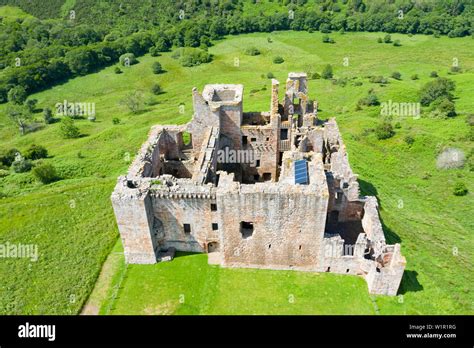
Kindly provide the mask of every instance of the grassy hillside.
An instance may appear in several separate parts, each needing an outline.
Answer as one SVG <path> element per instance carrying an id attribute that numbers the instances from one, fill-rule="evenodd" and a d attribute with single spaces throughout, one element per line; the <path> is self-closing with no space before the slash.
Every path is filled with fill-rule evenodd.
<path id="1" fill-rule="evenodd" d="M 378 296 L 371 302 L 363 282 L 360 278 L 257 270 L 223 270 L 205 264 L 205 256 L 184 256 L 167 265 L 118 267 L 116 280 L 124 278 L 116 300 L 107 305 L 111 313 L 142 313 L 147 312 L 194 313 L 263 313 L 269 308 L 268 313 L 373 313 L 377 307 L 381 314 L 420 314 L 473 313 L 473 225 L 472 212 L 474 184 L 473 173 L 467 168 L 445 171 L 436 169 L 436 155 L 446 146 L 461 148 L 467 155 L 474 147 L 467 137 L 469 129 L 464 116 L 474 111 L 474 62 L 469 57 L 474 48 L 474 40 L 467 38 L 450 39 L 421 36 L 391 35 L 402 42 L 402 47 L 376 43 L 383 33 L 365 33 L 331 34 L 336 44 L 322 44 L 321 33 L 281 32 L 270 34 L 253 34 L 231 37 L 210 48 L 214 62 L 192 68 L 183 68 L 167 53 L 155 58 L 148 56 L 139 58 L 140 63 L 124 70 L 124 74 L 114 74 L 114 66 L 68 82 L 32 96 L 38 100 L 39 107 L 53 107 L 56 102 L 96 102 L 97 121 L 78 120 L 77 124 L 84 136 L 73 140 L 63 140 L 59 134 L 57 123 L 21 137 L 5 115 L 6 105 L 0 105 L 0 149 L 17 148 L 24 151 L 32 143 L 45 146 L 52 156 L 45 161 L 55 164 L 64 180 L 44 186 L 34 180 L 31 173 L 10 175 L 0 179 L 0 204 L 0 244 L 6 241 L 39 244 L 40 260 L 31 265 L 25 260 L 0 259 L 0 313 L 77 313 L 84 303 L 117 236 L 117 231 L 109 200 L 117 175 L 123 174 L 153 124 L 184 123 L 192 116 L 191 88 L 195 86 L 201 90 L 206 83 L 244 83 L 244 111 L 269 110 L 270 82 L 266 76 L 269 71 L 283 84 L 289 71 L 321 71 L 324 65 L 332 63 L 336 78 L 352 78 L 344 88 L 322 79 L 309 81 L 310 97 L 319 101 L 321 118 L 336 117 L 343 135 L 354 171 L 359 174 L 363 193 L 376 194 L 380 201 L 382 217 L 389 242 L 402 241 L 402 251 L 407 259 L 407 269 L 398 298 Z M 370 107 L 355 111 L 357 101 L 373 88 L 381 101 L 416 102 L 418 89 L 429 80 L 431 70 L 455 80 L 458 117 L 446 120 L 423 118 L 394 117 L 393 123 L 400 123 L 393 138 L 380 141 L 369 130 L 379 122 L 380 107 Z M 153 102 L 137 115 L 132 115 L 119 102 L 129 91 L 141 90 L 146 99 L 153 98 Z M 183 307 L 175 304 L 179 292 L 194 288 L 197 294 L 210 294 L 214 301 L 211 305 L 197 295 Z M 382 75 L 387 77 L 396 70 L 402 74 L 402 80 L 390 79 L 387 86 L 369 83 L 367 75 Z M 470 193 L 460 198 L 451 194 L 456 181 L 466 182 Z M 282 305 L 291 290 L 297 293 L 302 307 Z M 463 73 L 447 76 L 453 58 L 457 58 Z M 167 72 L 159 75 L 151 74 L 151 64 L 158 60 Z M 263 53 L 258 56 L 245 56 L 243 50 L 254 45 Z M 153 83 L 160 83 L 165 93 L 153 97 L 150 90 Z M 143 284 L 147 284 L 144 291 L 157 296 L 135 296 Z M 414 137 L 415 143 L 410 147 L 403 140 L 408 134 Z M 278 55 L 285 59 L 284 64 L 273 64 L 272 59 Z M 325 302 L 333 305 L 321 308 L 323 293 Z M 355 307 L 349 310 L 348 293 Z M 410 75 L 419 74 L 420 80 L 411 80 Z M 114 126 L 112 118 L 120 118 L 120 124 Z M 347 56 L 350 65 L 342 65 Z M 263 302 L 260 296 L 269 296 Z"/>

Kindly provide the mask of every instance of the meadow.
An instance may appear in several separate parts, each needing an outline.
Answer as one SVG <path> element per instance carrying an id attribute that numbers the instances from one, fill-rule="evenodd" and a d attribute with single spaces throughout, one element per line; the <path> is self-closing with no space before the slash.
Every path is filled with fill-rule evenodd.
<path id="1" fill-rule="evenodd" d="M 213 62 L 185 69 L 166 52 L 159 57 L 141 56 L 138 63 L 115 75 L 113 66 L 33 95 L 41 109 L 63 101 L 96 103 L 97 121 L 76 120 L 83 137 L 63 140 L 55 123 L 21 137 L 5 115 L 6 105 L 0 105 L 0 148 L 26 150 L 31 144 L 44 145 L 51 155 L 46 161 L 56 166 L 63 180 L 46 185 L 37 182 L 30 173 L 12 174 L 0 179 L 0 242 L 38 244 L 40 258 L 35 264 L 23 259 L 0 259 L 0 314 L 78 314 L 90 296 L 98 313 L 109 314 L 474 314 L 473 239 L 474 174 L 468 168 L 440 170 L 436 166 L 436 157 L 444 147 L 456 147 L 468 154 L 473 148 L 465 116 L 474 112 L 474 40 L 470 38 L 435 38 L 431 36 L 392 34 L 392 40 L 400 39 L 401 47 L 376 42 L 384 33 L 333 33 L 334 44 L 322 43 L 322 33 L 276 32 L 231 36 L 209 48 Z M 335 78 L 349 78 L 346 86 L 334 85 L 328 79 L 309 80 L 309 96 L 319 102 L 321 118 L 336 117 L 349 153 L 349 159 L 360 180 L 362 193 L 378 196 L 385 231 L 389 243 L 401 242 L 407 266 L 398 297 L 369 296 L 364 280 L 358 277 L 280 271 L 225 269 L 207 265 L 207 255 L 181 255 L 172 262 L 154 265 L 124 265 L 120 256 L 113 259 L 113 267 L 104 267 L 105 277 L 99 275 L 107 256 L 122 251 L 109 198 L 118 175 L 124 174 L 152 125 L 186 123 L 192 116 L 191 88 L 196 87 L 201 90 L 206 83 L 240 83 L 244 85 L 244 111 L 268 110 L 270 105 L 269 71 L 283 84 L 290 71 L 321 71 L 326 64 L 332 64 Z M 417 102 L 419 88 L 429 80 L 432 71 L 456 81 L 456 117 L 445 119 L 394 117 L 395 137 L 379 141 L 371 130 L 380 122 L 380 107 L 365 107 L 356 111 L 357 101 L 373 88 L 381 101 Z M 131 114 L 120 102 L 128 92 L 140 90 L 149 104 L 138 114 Z M 381 75 L 388 78 L 393 71 L 401 72 L 401 80 L 392 79 L 384 86 L 369 82 L 368 76 Z M 453 186 L 458 180 L 467 184 L 470 194 L 460 197 L 453 195 Z M 153 75 L 151 65 L 158 60 L 166 71 L 162 74 Z M 244 49 L 256 46 L 262 53 L 256 56 L 245 56 Z M 155 96 L 149 91 L 154 83 L 159 83 L 165 93 Z M 462 73 L 448 74 L 455 57 L 459 63 Z M 273 64 L 274 56 L 284 57 L 284 64 Z M 414 138 L 412 146 L 403 141 L 408 134 Z M 419 74 L 419 80 L 409 79 L 412 74 Z M 112 122 L 113 118 L 121 119 L 119 125 Z"/>

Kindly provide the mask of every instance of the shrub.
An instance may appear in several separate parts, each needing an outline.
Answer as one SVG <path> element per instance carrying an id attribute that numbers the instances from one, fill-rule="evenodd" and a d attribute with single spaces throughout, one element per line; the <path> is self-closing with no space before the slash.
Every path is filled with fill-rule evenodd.
<path id="1" fill-rule="evenodd" d="M 33 113 L 35 111 L 37 104 L 38 100 L 36 99 L 28 99 L 25 104 L 29 112 Z"/>
<path id="2" fill-rule="evenodd" d="M 443 97 L 441 97 L 437 99 L 432 103 L 431 104 L 431 110 L 437 110 L 443 114 L 445 116 L 442 118 L 448 117 L 452 117 L 456 115 L 455 106 L 455 104 L 447 98 Z"/>
<path id="3" fill-rule="evenodd" d="M 2 169 L 0 169 L 0 178 L 3 178 L 9 175 L 10 174 L 8 170 Z"/>
<path id="4" fill-rule="evenodd" d="M 9 90 L 7 95 L 8 101 L 12 103 L 13 104 L 20 105 L 24 103 L 26 101 L 27 97 L 27 93 L 24 87 L 20 86 L 15 86 Z"/>
<path id="5" fill-rule="evenodd" d="M 158 84 L 154 84 L 151 89 L 152 93 L 156 95 L 159 95 L 162 91 L 162 89 L 160 85 Z"/>
<path id="6" fill-rule="evenodd" d="M 409 135 L 405 136 L 404 140 L 406 144 L 408 144 L 410 147 L 414 142 L 415 140 L 413 136 Z"/>
<path id="7" fill-rule="evenodd" d="M 391 37 L 391 36 L 392 35 L 388 34 L 384 36 L 384 42 L 386 43 L 390 43 L 392 42 Z"/>
<path id="8" fill-rule="evenodd" d="M 372 83 L 387 84 L 388 82 L 388 80 L 382 76 L 374 76 L 370 77 L 369 81 Z"/>
<path id="9" fill-rule="evenodd" d="M 453 194 L 456 196 L 463 196 L 467 194 L 468 192 L 468 190 L 466 186 L 463 182 L 457 182 L 454 186 L 453 190 Z"/>
<path id="10" fill-rule="evenodd" d="M 382 37 L 381 39 L 380 36 L 377 40 L 378 43 L 383 43 Z"/>
<path id="11" fill-rule="evenodd" d="M 375 106 L 380 105 L 380 102 L 376 94 L 371 90 L 370 89 L 367 96 L 363 98 L 361 98 L 358 102 L 359 107 L 362 106 Z"/>
<path id="12" fill-rule="evenodd" d="M 273 63 L 278 64 L 280 64 L 284 62 L 284 60 L 281 56 L 277 56 L 273 59 Z"/>
<path id="13" fill-rule="evenodd" d="M 419 78 L 418 74 L 413 74 L 411 77 L 412 80 L 418 80 Z"/>
<path id="14" fill-rule="evenodd" d="M 212 60 L 212 56 L 207 52 L 201 49 L 188 47 L 183 47 L 178 49 L 172 54 L 172 58 L 178 59 L 181 65 L 185 67 L 189 67 L 196 66 L 201 64 L 210 62 Z"/>
<path id="15" fill-rule="evenodd" d="M 125 53 L 119 57 L 119 61 L 122 66 L 130 66 L 138 63 L 138 61 L 133 53 Z"/>
<path id="16" fill-rule="evenodd" d="M 17 157 L 13 163 L 12 162 L 12 167 L 15 173 L 22 173 L 30 171 L 33 165 L 31 160 L 25 159 L 25 158 L 21 156 L 17 156 Z"/>
<path id="17" fill-rule="evenodd" d="M 44 121 L 46 124 L 50 124 L 54 122 L 54 119 L 52 114 L 52 110 L 49 108 L 45 108 L 43 111 L 43 117 Z"/>
<path id="18" fill-rule="evenodd" d="M 115 67 L 114 69 L 114 73 L 117 74 L 121 74 L 122 72 L 122 71 L 119 67 Z"/>
<path id="19" fill-rule="evenodd" d="M 255 47 L 251 47 L 247 48 L 244 52 L 244 54 L 251 56 L 255 56 L 260 55 L 261 52 Z"/>
<path id="20" fill-rule="evenodd" d="M 397 80 L 401 80 L 401 73 L 399 72 L 393 72 L 391 75 L 391 77 Z"/>
<path id="21" fill-rule="evenodd" d="M 112 119 L 112 123 L 115 125 L 121 124 L 120 123 L 120 119 L 116 117 Z"/>
<path id="22" fill-rule="evenodd" d="M 325 66 L 322 72 L 321 77 L 324 79 L 331 79 L 333 76 L 333 70 L 331 65 L 329 64 Z"/>
<path id="23" fill-rule="evenodd" d="M 149 52 L 152 57 L 155 57 L 160 56 L 160 51 L 158 47 L 154 46 L 152 46 L 151 48 L 150 46 Z"/>
<path id="24" fill-rule="evenodd" d="M 420 93 L 420 103 L 424 106 L 428 106 L 434 101 L 441 97 L 451 100 L 453 99 L 451 92 L 455 89 L 455 85 L 453 81 L 445 78 L 437 78 L 436 80 L 428 82 L 421 88 Z"/>
<path id="25" fill-rule="evenodd" d="M 20 153 L 17 149 L 13 148 L 5 152 L 0 153 L 0 163 L 8 167 L 10 167 L 15 160 L 15 159 L 18 153 L 19 155 Z"/>
<path id="26" fill-rule="evenodd" d="M 430 77 L 435 78 L 439 77 L 438 76 L 438 73 L 436 71 L 432 71 L 430 74 Z"/>
<path id="27" fill-rule="evenodd" d="M 391 138 L 395 133 L 392 126 L 390 122 L 386 121 L 382 121 L 375 129 L 375 132 L 377 139 L 381 140 Z"/>
<path id="28" fill-rule="evenodd" d="M 458 66 L 453 66 L 450 68 L 450 72 L 454 73 L 458 73 L 461 72 L 461 68 Z"/>
<path id="29" fill-rule="evenodd" d="M 399 40 L 396 40 L 393 42 L 393 46 L 399 47 L 400 45 L 401 47 L 401 44 Z"/>
<path id="30" fill-rule="evenodd" d="M 268 72 L 266 76 L 267 76 L 268 79 L 273 79 L 274 78 L 274 74 L 272 72 Z"/>
<path id="31" fill-rule="evenodd" d="M 63 118 L 59 127 L 60 132 L 63 138 L 68 139 L 75 138 L 79 138 L 80 134 L 79 128 L 75 125 L 73 119 L 69 117 L 64 117 L 66 118 Z"/>
<path id="32" fill-rule="evenodd" d="M 162 65 L 158 62 L 154 62 L 152 65 L 152 70 L 154 74 L 159 74 L 163 72 L 163 70 Z"/>
<path id="33" fill-rule="evenodd" d="M 311 74 L 311 79 L 320 79 L 321 77 L 321 75 L 319 73 L 315 72 Z"/>
<path id="34" fill-rule="evenodd" d="M 29 148 L 25 153 L 25 158 L 27 159 L 36 160 L 49 157 L 48 156 L 48 152 L 46 148 L 40 145 L 36 145 L 34 144 L 29 147 Z"/>
<path id="35" fill-rule="evenodd" d="M 38 165 L 32 170 L 32 173 L 36 178 L 37 179 L 44 184 L 48 184 L 59 179 L 58 178 L 57 172 L 55 168 L 52 164 L 46 163 L 42 163 Z"/>

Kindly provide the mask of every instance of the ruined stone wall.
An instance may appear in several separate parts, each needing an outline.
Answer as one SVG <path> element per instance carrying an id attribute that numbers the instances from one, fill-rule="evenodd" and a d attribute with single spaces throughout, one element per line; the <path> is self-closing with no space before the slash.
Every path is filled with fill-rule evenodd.
<path id="1" fill-rule="evenodd" d="M 242 131 L 242 135 L 247 137 L 247 145 L 243 145 L 243 149 L 246 150 L 253 151 L 255 157 L 259 162 L 259 167 L 255 167 L 252 165 L 244 165 L 246 175 L 253 175 L 258 174 L 262 181 L 264 173 L 270 173 L 272 182 L 277 180 L 277 169 L 278 153 L 277 149 L 278 137 L 278 130 L 271 127 L 271 125 L 266 126 L 243 126 L 241 130 Z"/>
<path id="2" fill-rule="evenodd" d="M 127 263 L 147 264 L 152 263 L 156 263 L 155 249 L 157 248 L 157 244 L 152 235 L 153 215 L 152 203 L 146 187 L 142 188 L 129 188 L 127 185 L 127 179 L 120 176 L 115 190 L 111 197 L 112 203 L 124 249 L 125 258 Z"/>
<path id="3" fill-rule="evenodd" d="M 220 105 L 220 132 L 231 140 L 233 145 L 233 149 L 237 150 L 242 149 L 242 139 L 241 126 L 243 114 L 242 109 L 242 104 L 236 105 Z"/>
<path id="4" fill-rule="evenodd" d="M 222 243 L 223 264 L 229 266 L 254 267 L 285 269 L 314 269 L 317 265 L 323 236 L 327 204 L 327 197 L 321 190 L 305 185 L 293 185 L 265 183 L 250 185 L 241 185 L 236 182 L 232 182 L 232 175 L 221 173 L 217 195 L 217 201 L 219 209 L 219 224 L 223 226 L 221 233 Z M 241 232 L 241 222 L 248 222 L 253 223 L 253 234 L 245 239 Z"/>
<path id="5" fill-rule="evenodd" d="M 160 247 L 165 249 L 169 247 L 173 247 L 180 251 L 197 252 L 207 252 L 207 242 L 219 242 L 218 230 L 213 230 L 212 224 L 218 222 L 217 212 L 211 210 L 211 204 L 215 204 L 215 194 L 211 186 L 195 186 L 195 188 L 188 186 L 181 188 L 179 182 L 177 187 L 169 189 L 161 188 L 153 188 L 151 196 L 153 211 L 153 217 L 159 220 L 158 225 L 162 226 L 164 233 Z M 184 224 L 190 224 L 190 233 L 185 232 Z"/>

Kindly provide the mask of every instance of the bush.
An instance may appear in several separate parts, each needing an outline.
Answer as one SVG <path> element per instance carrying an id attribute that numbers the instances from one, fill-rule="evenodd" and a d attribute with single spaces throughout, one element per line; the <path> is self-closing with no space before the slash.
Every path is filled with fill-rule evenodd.
<path id="1" fill-rule="evenodd" d="M 138 61 L 133 53 L 126 53 L 122 55 L 121 55 L 119 59 L 120 64 L 123 66 L 130 66 L 138 63 Z"/>
<path id="2" fill-rule="evenodd" d="M 43 117 L 44 121 L 46 124 L 50 124 L 54 122 L 54 119 L 52 114 L 52 110 L 49 108 L 45 108 L 43 111 Z"/>
<path id="3" fill-rule="evenodd" d="M 335 41 L 327 35 L 324 35 L 322 38 L 322 42 L 325 43 L 335 43 Z"/>
<path id="4" fill-rule="evenodd" d="M 152 93 L 156 95 L 159 95 L 162 91 L 162 89 L 160 85 L 158 84 L 154 84 L 151 89 Z"/>
<path id="5" fill-rule="evenodd" d="M 272 72 L 268 72 L 266 76 L 267 76 L 268 79 L 273 79 L 274 78 L 274 74 Z"/>
<path id="6" fill-rule="evenodd" d="M 399 47 L 400 45 L 401 47 L 401 44 L 399 40 L 396 40 L 393 42 L 393 46 Z"/>
<path id="7" fill-rule="evenodd" d="M 385 34 L 384 41 L 386 43 L 390 43 L 392 42 L 391 37 L 390 33 L 389 35 L 388 33 L 386 36 Z"/>
<path id="8" fill-rule="evenodd" d="M 391 77 L 397 80 L 401 80 L 401 73 L 399 72 L 393 72 L 391 75 Z"/>
<path id="9" fill-rule="evenodd" d="M 411 77 L 412 80 L 418 80 L 419 78 L 418 74 L 413 74 Z"/>
<path id="10" fill-rule="evenodd" d="M 436 71 L 432 71 L 430 74 L 430 77 L 435 78 L 439 77 L 438 76 L 438 73 Z"/>
<path id="11" fill-rule="evenodd" d="M 12 164 L 12 167 L 15 173 L 22 173 L 30 171 L 33 165 L 31 160 L 25 159 L 24 157 L 20 156 L 19 155 Z"/>
<path id="12" fill-rule="evenodd" d="M 409 135 L 405 136 L 404 140 L 406 144 L 408 144 L 410 147 L 414 142 L 415 140 L 413 136 Z"/>
<path id="13" fill-rule="evenodd" d="M 201 64 L 210 62 L 212 60 L 212 56 L 207 52 L 203 50 L 196 48 L 184 47 L 178 49 L 172 54 L 172 58 L 178 59 L 181 65 L 185 67 L 189 67 L 196 66 Z"/>
<path id="14" fill-rule="evenodd" d="M 0 163 L 4 165 L 5 166 L 10 167 L 15 160 L 15 159 L 18 153 L 19 155 L 20 153 L 17 149 L 13 148 L 5 152 L 0 153 Z"/>
<path id="15" fill-rule="evenodd" d="M 154 46 L 152 46 L 151 48 L 150 46 L 149 52 L 152 57 L 155 57 L 160 56 L 160 51 L 158 47 Z"/>
<path id="16" fill-rule="evenodd" d="M 68 139 L 75 138 L 79 138 L 80 134 L 79 128 L 75 125 L 73 119 L 69 117 L 64 117 L 66 118 L 63 118 L 59 127 L 60 132 L 63 138 Z"/>
<path id="17" fill-rule="evenodd" d="M 378 125 L 375 129 L 375 132 L 377 139 L 381 140 L 391 138 L 395 133 L 392 126 L 390 122 L 386 121 L 384 121 Z"/>
<path id="18" fill-rule="evenodd" d="M 46 148 L 40 145 L 36 145 L 34 144 L 29 147 L 29 148 L 25 153 L 25 158 L 27 159 L 36 160 L 49 157 L 48 156 L 48 152 Z"/>
<path id="19" fill-rule="evenodd" d="M 120 119 L 116 117 L 112 119 L 112 123 L 115 125 L 121 124 L 120 123 Z"/>
<path id="20" fill-rule="evenodd" d="M 371 83 L 386 84 L 388 83 L 388 80 L 382 76 L 371 76 L 369 80 Z"/>
<path id="21" fill-rule="evenodd" d="M 382 37 L 381 39 L 380 36 L 377 40 L 378 43 L 383 43 Z"/>
<path id="22" fill-rule="evenodd" d="M 431 104 L 431 110 L 437 110 L 443 114 L 445 116 L 442 118 L 456 116 L 455 105 L 454 103 L 447 98 L 443 97 L 441 97 L 437 99 L 432 103 Z"/>
<path id="23" fill-rule="evenodd" d="M 48 184 L 57 180 L 58 180 L 58 177 L 57 172 L 55 168 L 52 164 L 46 163 L 42 163 L 38 165 L 32 170 L 32 173 L 36 178 L 37 179 L 44 184 Z"/>
<path id="24" fill-rule="evenodd" d="M 329 64 L 325 66 L 322 72 L 321 77 L 324 79 L 331 79 L 333 76 L 333 70 L 331 65 Z"/>
<path id="25" fill-rule="evenodd" d="M 9 175 L 10 174 L 8 170 L 2 169 L 0 169 L 0 178 L 3 178 Z"/>
<path id="26" fill-rule="evenodd" d="M 358 101 L 358 105 L 361 106 L 375 106 L 380 105 L 380 102 L 376 94 L 371 89 L 368 93 L 368 94 L 366 97 L 362 98 Z"/>
<path id="27" fill-rule="evenodd" d="M 163 70 L 162 65 L 158 62 L 154 62 L 152 65 L 152 70 L 154 74 L 159 74 L 163 72 Z"/>
<path id="28" fill-rule="evenodd" d="M 247 48 L 244 52 L 244 54 L 251 56 L 255 56 L 260 55 L 261 52 L 255 47 L 251 47 Z"/>
<path id="29" fill-rule="evenodd" d="M 24 87 L 20 86 L 16 86 L 12 88 L 11 88 L 8 93 L 8 101 L 12 103 L 12 104 L 21 105 L 26 101 L 27 97 L 27 93 Z"/>
<path id="30" fill-rule="evenodd" d="M 466 186 L 463 182 L 457 182 L 454 186 L 453 190 L 453 194 L 456 196 L 463 196 L 467 194 L 468 192 L 468 190 Z"/>
<path id="31" fill-rule="evenodd" d="M 453 66 L 450 68 L 450 72 L 453 73 L 457 73 L 461 72 L 461 68 L 458 66 Z"/>
<path id="32" fill-rule="evenodd" d="M 273 59 L 273 63 L 278 64 L 280 64 L 284 62 L 284 60 L 281 56 L 277 56 Z"/>
<path id="33" fill-rule="evenodd" d="M 122 72 L 122 71 L 119 67 L 115 67 L 114 70 L 115 74 L 121 74 Z"/>
<path id="34" fill-rule="evenodd" d="M 311 74 L 311 79 L 320 79 L 321 77 L 321 75 L 319 73 L 315 72 Z"/>
<path id="35" fill-rule="evenodd" d="M 454 82 L 448 79 L 444 78 L 437 78 L 436 80 L 428 82 L 421 88 L 420 93 L 420 102 L 422 106 L 429 106 L 431 103 L 440 98 L 445 98 L 451 101 L 453 97 L 451 93 L 455 88 Z"/>

